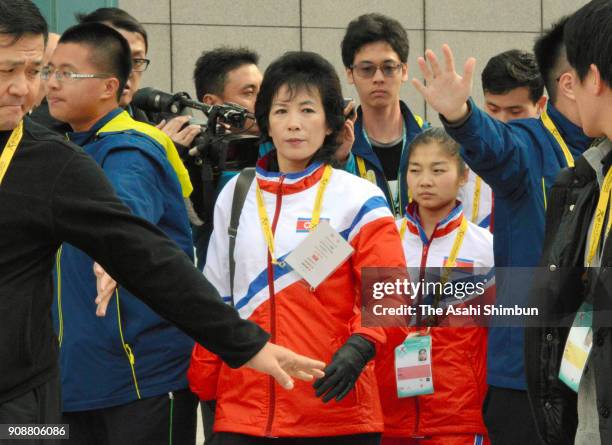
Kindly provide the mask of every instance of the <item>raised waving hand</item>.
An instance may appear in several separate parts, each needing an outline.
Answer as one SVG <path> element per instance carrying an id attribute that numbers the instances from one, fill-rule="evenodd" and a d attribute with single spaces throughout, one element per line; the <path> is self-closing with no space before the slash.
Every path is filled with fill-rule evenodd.
<path id="1" fill-rule="evenodd" d="M 453 53 L 448 45 L 444 44 L 442 48 L 444 59 L 444 67 L 442 67 L 437 57 L 433 51 L 428 49 L 425 53 L 425 58 L 419 56 L 418 63 L 426 84 L 417 79 L 413 79 L 412 83 L 428 103 L 449 122 L 460 121 L 468 112 L 467 100 L 471 94 L 474 69 L 476 60 L 472 57 L 468 58 L 464 65 L 463 77 L 456 72 Z"/>

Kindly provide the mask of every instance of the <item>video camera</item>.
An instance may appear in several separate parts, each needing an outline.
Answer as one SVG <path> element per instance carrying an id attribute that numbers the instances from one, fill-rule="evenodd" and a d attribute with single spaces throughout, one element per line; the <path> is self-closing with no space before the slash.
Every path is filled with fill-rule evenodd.
<path id="1" fill-rule="evenodd" d="M 235 104 L 210 105 L 194 100 L 185 92 L 171 94 L 151 88 L 144 88 L 137 91 L 132 101 L 132 105 L 156 116 L 153 120 L 157 123 L 180 115 L 187 114 L 189 110 L 199 110 L 207 117 L 206 122 L 197 121 L 202 128 L 202 133 L 194 139 L 191 147 L 177 148 L 189 172 L 194 189 L 191 199 L 194 209 L 202 222 L 211 221 L 215 197 L 220 176 L 225 171 L 239 171 L 244 168 L 255 166 L 259 152 L 259 137 L 243 133 L 251 128 L 246 126 L 250 120 L 254 126 L 255 120 L 254 115 L 243 107 Z"/>
<path id="2" fill-rule="evenodd" d="M 254 115 L 243 107 L 235 104 L 210 105 L 194 100 L 185 92 L 170 94 L 151 88 L 144 88 L 137 91 L 131 104 L 147 112 L 157 114 L 156 123 L 164 119 L 169 119 L 184 114 L 187 109 L 202 111 L 207 118 L 207 123 L 199 123 L 202 127 L 202 134 L 195 138 L 189 150 L 189 155 L 198 158 L 203 163 L 208 163 L 220 170 L 238 170 L 255 164 L 258 152 L 258 137 L 244 134 L 250 128 L 246 127 L 249 120 L 254 121 Z M 188 153 L 182 153 L 183 157 Z"/>

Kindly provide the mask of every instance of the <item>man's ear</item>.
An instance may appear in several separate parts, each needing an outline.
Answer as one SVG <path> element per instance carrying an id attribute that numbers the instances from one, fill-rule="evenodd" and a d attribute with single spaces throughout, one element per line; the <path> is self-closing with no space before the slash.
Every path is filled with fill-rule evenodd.
<path id="1" fill-rule="evenodd" d="M 120 84 L 118 78 L 111 77 L 104 80 L 104 88 L 102 94 L 101 99 L 109 99 L 116 98 L 117 94 Z"/>
<path id="2" fill-rule="evenodd" d="M 346 70 L 347 82 L 352 85 L 354 84 L 353 72 L 352 69 L 348 68 L 346 68 Z"/>
<path id="3" fill-rule="evenodd" d="M 224 103 L 224 102 L 221 97 L 215 94 L 207 93 L 202 98 L 202 102 L 208 105 L 219 105 Z"/>
<path id="4" fill-rule="evenodd" d="M 541 114 L 545 109 L 547 102 L 548 98 L 547 97 L 543 95 L 536 103 L 536 109 L 538 114 Z"/>
<path id="5" fill-rule="evenodd" d="M 408 79 L 409 67 L 407 63 L 402 63 L 402 69 L 401 67 L 402 73 L 402 82 L 406 82 Z"/>
<path id="6" fill-rule="evenodd" d="M 595 64 L 591 64 L 589 68 L 589 74 L 585 77 L 584 81 L 591 90 L 594 95 L 599 96 L 604 92 L 604 88 L 605 84 L 602 79 L 600 70 Z"/>
<path id="7" fill-rule="evenodd" d="M 573 101 L 575 101 L 575 96 L 573 90 L 573 85 L 574 75 L 571 71 L 567 71 L 560 75 L 557 87 L 558 88 L 557 95 L 558 96 L 562 94 Z"/>

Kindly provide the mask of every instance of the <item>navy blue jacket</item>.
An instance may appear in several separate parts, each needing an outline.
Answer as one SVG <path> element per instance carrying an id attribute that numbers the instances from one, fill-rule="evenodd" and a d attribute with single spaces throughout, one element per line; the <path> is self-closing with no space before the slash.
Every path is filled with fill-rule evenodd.
<path id="1" fill-rule="evenodd" d="M 96 293 L 96 281 L 92 271 L 93 260 L 76 247 L 65 243 L 58 255 L 57 284 L 53 310 L 56 329 L 60 342 L 60 363 L 62 379 L 63 411 L 81 411 L 121 405 L 135 400 L 159 395 L 187 387 L 186 372 L 194 342 L 185 334 L 152 311 L 148 306 L 121 287 L 109 305 L 106 317 L 98 319 L 92 306 Z M 193 250 L 190 228 L 178 178 L 167 159 L 163 147 L 145 134 L 130 130 L 131 117 L 121 109 L 116 109 L 104 117 L 88 131 L 69 134 L 71 141 L 81 146 L 103 169 L 121 200 L 137 215 L 158 226 L 193 260 Z M 106 131 L 103 127 L 112 121 L 114 128 L 125 127 L 124 131 Z"/>
<path id="2" fill-rule="evenodd" d="M 359 176 L 366 177 L 358 168 L 357 158 L 363 159 L 365 165 L 366 171 L 373 171 L 376 183 L 385 195 L 392 213 L 397 217 L 402 215 L 408 203 L 408 194 L 406 178 L 408 160 L 409 146 L 413 139 L 422 131 L 422 127 L 427 127 L 430 125 L 423 122 L 422 118 L 413 114 L 404 102 L 400 100 L 400 107 L 402 115 L 404 119 L 405 139 L 398 168 L 398 175 L 399 203 L 392 196 L 381 164 L 371 145 L 367 139 L 363 127 L 363 118 L 361 107 L 357 108 L 358 116 L 354 126 L 355 139 L 348 159 L 344 169 Z"/>
<path id="3" fill-rule="evenodd" d="M 496 268 L 521 267 L 534 267 L 538 265 L 542 251 L 545 223 L 545 199 L 543 189 L 547 190 L 552 186 L 559 171 L 568 166 L 561 148 L 540 119 L 522 119 L 504 123 L 490 117 L 470 100 L 471 116 L 460 126 L 445 124 L 446 131 L 462 146 L 462 155 L 466 162 L 494 191 L 495 222 L 494 227 L 494 252 Z M 524 367 L 524 329 L 517 327 L 491 327 L 489 331 L 488 356 L 488 383 L 494 386 L 526 390 Z M 581 128 L 572 123 L 549 103 L 546 110 L 575 158 L 579 157 L 593 141 L 583 133 Z M 506 306 L 526 306 L 531 283 L 513 278 L 513 273 L 500 276 L 501 272 L 498 268 L 497 287 L 497 302 Z"/>

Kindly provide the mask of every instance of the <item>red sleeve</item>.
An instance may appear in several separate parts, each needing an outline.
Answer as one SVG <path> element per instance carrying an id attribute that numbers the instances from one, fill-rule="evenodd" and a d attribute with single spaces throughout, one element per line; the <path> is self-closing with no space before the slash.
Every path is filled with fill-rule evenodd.
<path id="1" fill-rule="evenodd" d="M 197 342 L 193 350 L 189 368 L 187 374 L 190 390 L 202 400 L 207 401 L 216 399 L 217 391 L 217 384 L 221 368 L 223 363 L 219 357 L 204 348 L 200 345 Z"/>
<path id="2" fill-rule="evenodd" d="M 362 268 L 367 267 L 397 267 L 406 268 L 406 263 L 398 231 L 392 216 L 384 216 L 376 219 L 364 225 L 351 241 L 355 252 L 352 258 L 353 271 L 357 279 L 358 293 L 361 297 Z M 361 298 L 359 297 L 355 307 L 355 314 L 351 321 L 351 333 L 362 335 L 376 344 L 377 349 L 386 342 L 386 334 L 384 328 L 368 327 L 361 326 Z"/>

